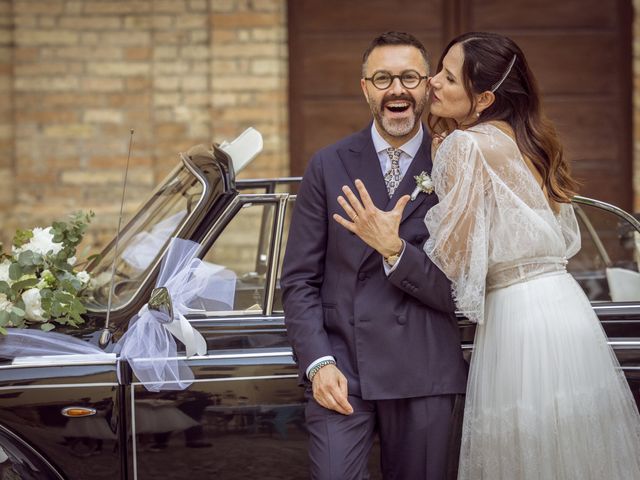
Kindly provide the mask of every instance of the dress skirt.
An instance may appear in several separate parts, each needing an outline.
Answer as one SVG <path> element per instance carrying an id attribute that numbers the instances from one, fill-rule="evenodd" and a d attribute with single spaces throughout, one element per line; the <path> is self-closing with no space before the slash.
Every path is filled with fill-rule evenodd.
<path id="1" fill-rule="evenodd" d="M 545 275 L 487 293 L 485 309 L 485 323 L 477 328 L 468 384 L 458 478 L 465 480 L 621 480 L 640 479 L 640 418 L 635 401 L 599 321 L 583 291 L 570 274 L 563 272 Z"/>

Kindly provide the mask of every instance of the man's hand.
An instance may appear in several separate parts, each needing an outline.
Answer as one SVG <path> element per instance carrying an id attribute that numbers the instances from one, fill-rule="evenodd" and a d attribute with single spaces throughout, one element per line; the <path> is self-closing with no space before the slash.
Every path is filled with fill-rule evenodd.
<path id="1" fill-rule="evenodd" d="M 323 367 L 313 376 L 312 387 L 314 399 L 323 407 L 335 411 L 344 415 L 350 415 L 354 411 L 348 400 L 347 379 L 334 364 L 330 364 Z"/>
<path id="2" fill-rule="evenodd" d="M 347 185 L 342 188 L 346 198 L 339 196 L 338 201 L 351 221 L 347 220 L 338 214 L 332 216 L 337 222 L 348 230 L 354 233 L 367 244 L 385 257 L 398 253 L 402 250 L 403 244 L 399 236 L 399 227 L 403 211 L 410 199 L 409 195 L 402 196 L 391 211 L 386 212 L 377 208 L 371 199 L 362 181 L 356 179 L 355 184 L 362 201 L 361 202 Z"/>

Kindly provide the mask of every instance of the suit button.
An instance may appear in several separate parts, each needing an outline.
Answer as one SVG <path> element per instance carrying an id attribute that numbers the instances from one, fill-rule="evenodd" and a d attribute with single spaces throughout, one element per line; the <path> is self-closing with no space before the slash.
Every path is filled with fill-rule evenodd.
<path id="1" fill-rule="evenodd" d="M 362 272 L 361 272 L 358 274 L 358 279 L 361 281 L 367 280 L 368 276 L 366 273 Z"/>
<path id="2" fill-rule="evenodd" d="M 406 322 L 406 317 L 404 315 L 401 315 L 397 316 L 397 322 L 402 325 L 404 325 Z"/>

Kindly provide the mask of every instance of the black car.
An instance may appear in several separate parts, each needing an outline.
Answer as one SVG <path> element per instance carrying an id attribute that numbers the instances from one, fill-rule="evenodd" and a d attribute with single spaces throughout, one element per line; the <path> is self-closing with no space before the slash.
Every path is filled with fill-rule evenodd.
<path id="1" fill-rule="evenodd" d="M 285 332 L 279 278 L 298 179 L 236 180 L 231 156 L 216 147 L 191 149 L 121 232 L 118 247 L 113 241 L 89 268 L 96 281 L 85 322 L 80 329 L 57 330 L 98 345 L 105 326 L 112 270 L 114 275 L 109 327 L 113 337 L 100 354 L 4 360 L 0 364 L 0 479 L 183 479 L 228 478 L 291 479 L 308 477 L 302 389 L 298 385 L 297 370 Z M 216 269 L 212 278 L 220 287 L 220 296 L 190 311 L 186 318 L 206 338 L 208 353 L 185 360 L 195 376 L 193 384 L 185 390 L 151 392 L 133 375 L 129 364 L 111 351 L 132 318 L 148 301 L 171 236 L 199 242 L 198 257 Z M 583 249 L 569 262 L 569 269 L 588 294 L 622 366 L 637 402 L 640 398 L 640 223 L 632 216 L 611 205 L 577 196 L 574 201 L 582 232 Z M 470 356 L 473 347 L 474 325 L 460 316 L 464 354 Z M 372 458 L 372 478 L 380 477 Z"/>

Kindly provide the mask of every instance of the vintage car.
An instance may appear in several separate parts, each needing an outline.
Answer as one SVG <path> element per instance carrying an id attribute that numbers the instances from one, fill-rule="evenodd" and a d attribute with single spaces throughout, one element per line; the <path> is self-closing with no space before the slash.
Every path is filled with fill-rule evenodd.
<path id="1" fill-rule="evenodd" d="M 123 228 L 118 243 L 112 242 L 89 268 L 94 277 L 102 280 L 93 292 L 85 324 L 80 328 L 59 331 L 99 346 L 110 302 L 108 331 L 113 335 L 100 354 L 0 360 L 0 478 L 89 480 L 94 479 L 282 479 L 307 478 L 308 466 L 303 411 L 303 391 L 298 384 L 296 365 L 286 336 L 279 280 L 298 178 L 255 180 L 236 180 L 232 158 L 223 149 L 217 147 L 193 149 L 181 155 L 179 164 Z M 171 236 L 199 242 L 198 257 L 214 267 L 211 277 L 220 295 L 192 308 L 186 318 L 207 341 L 207 354 L 186 359 L 195 381 L 185 390 L 150 392 L 132 372 L 129 364 L 112 352 L 115 343 L 126 330 L 130 320 L 148 301 Z M 577 196 L 574 201 L 583 236 L 582 250 L 569 262 L 569 269 L 588 294 L 622 366 L 636 399 L 640 403 L 640 223 L 632 216 L 611 205 Z M 464 352 L 468 359 L 473 349 L 474 325 L 460 316 Z M 371 461 L 372 478 L 379 478 L 374 455 Z"/>

